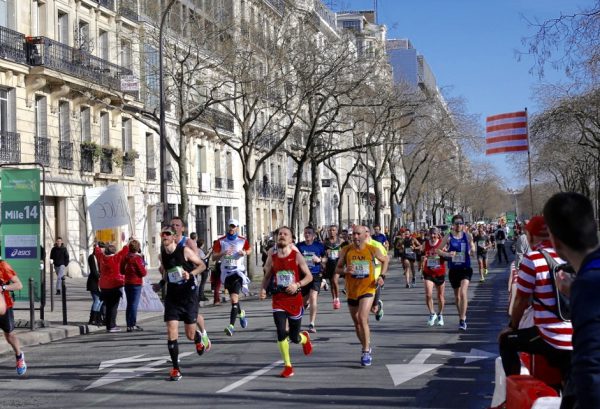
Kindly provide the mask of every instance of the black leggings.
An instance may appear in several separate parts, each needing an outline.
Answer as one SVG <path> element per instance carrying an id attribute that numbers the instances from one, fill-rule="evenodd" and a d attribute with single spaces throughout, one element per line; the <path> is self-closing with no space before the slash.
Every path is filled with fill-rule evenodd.
<path id="1" fill-rule="evenodd" d="M 274 311 L 273 316 L 277 331 L 277 338 L 279 342 L 284 341 L 288 336 L 288 332 L 286 329 L 286 320 L 289 324 L 289 337 L 292 342 L 297 344 L 300 343 L 301 318 L 297 319 L 288 319 L 288 314 L 284 311 Z"/>
<path id="2" fill-rule="evenodd" d="M 105 321 L 107 330 L 116 327 L 116 320 L 119 302 L 121 297 L 121 292 L 119 288 L 114 289 L 101 289 L 101 299 L 104 303 L 106 310 Z"/>

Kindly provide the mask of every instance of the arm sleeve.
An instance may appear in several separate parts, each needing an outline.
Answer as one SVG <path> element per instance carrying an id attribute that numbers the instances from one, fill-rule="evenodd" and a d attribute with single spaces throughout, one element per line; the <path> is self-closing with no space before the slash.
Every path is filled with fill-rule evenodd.
<path id="1" fill-rule="evenodd" d="M 251 249 L 250 245 L 248 241 L 249 240 L 244 240 L 244 243 L 243 250 L 247 251 Z"/>

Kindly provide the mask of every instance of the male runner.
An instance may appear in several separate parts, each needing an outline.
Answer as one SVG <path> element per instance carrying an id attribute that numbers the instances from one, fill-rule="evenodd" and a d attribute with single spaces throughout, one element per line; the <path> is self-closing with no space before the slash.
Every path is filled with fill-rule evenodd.
<path id="1" fill-rule="evenodd" d="M 444 237 L 440 246 L 437 250 L 437 254 L 443 257 L 450 258 L 449 265 L 449 272 L 448 276 L 455 295 L 455 301 L 459 316 L 459 330 L 466 331 L 467 328 L 466 317 L 468 305 L 468 287 L 473 273 L 470 260 L 470 255 L 476 252 L 472 237 L 469 233 L 464 231 L 464 220 L 461 214 L 453 215 L 452 222 L 452 229 L 450 233 Z"/>
<path id="2" fill-rule="evenodd" d="M 326 252 L 325 247 L 321 242 L 315 241 L 315 232 L 313 227 L 307 226 L 304 230 L 304 241 L 297 244 L 298 251 L 303 255 L 313 278 L 312 283 L 302 288 L 302 294 L 304 298 L 305 305 L 308 304 L 310 311 L 310 322 L 307 330 L 312 333 L 316 333 L 315 323 L 318 306 L 318 297 L 320 290 L 322 280 L 321 273 L 326 260 Z"/>
<path id="3" fill-rule="evenodd" d="M 487 251 L 491 246 L 488 235 L 485 233 L 483 224 L 479 224 L 477 227 L 477 231 L 473 238 L 474 242 L 476 243 L 478 267 L 480 276 L 480 282 L 485 282 L 485 277 L 488 273 L 487 262 Z"/>
<path id="4" fill-rule="evenodd" d="M 339 253 L 341 248 L 342 242 L 338 235 L 338 227 L 335 225 L 331 225 L 328 230 L 329 234 L 324 242 L 327 254 L 327 259 L 323 276 L 324 279 L 329 279 L 331 284 L 331 292 L 333 300 L 333 309 L 340 309 L 341 305 L 339 298 L 339 276 L 336 272 L 336 267 L 339 257 Z"/>
<path id="5" fill-rule="evenodd" d="M 347 300 L 350 314 L 354 324 L 356 333 L 362 347 L 361 366 L 371 366 L 372 360 L 370 342 L 370 331 L 368 322 L 369 314 L 372 306 L 377 285 L 383 286 L 388 266 L 388 258 L 381 253 L 377 248 L 367 244 L 367 234 L 365 226 L 356 226 L 353 230 L 353 237 L 352 244 L 343 248 L 336 269 L 339 274 L 344 273 L 346 277 Z M 381 274 L 375 280 L 375 267 L 374 258 L 378 259 L 382 264 Z"/>
<path id="6" fill-rule="evenodd" d="M 286 378 L 294 375 L 289 349 L 289 341 L 302 344 L 304 355 L 312 354 L 312 345 L 307 331 L 300 332 L 301 326 L 301 320 L 304 310 L 304 302 L 301 295 L 301 288 L 312 283 L 312 276 L 304 258 L 299 252 L 292 247 L 292 230 L 285 226 L 278 229 L 277 240 L 277 250 L 268 257 L 264 269 L 265 273 L 259 297 L 262 301 L 266 298 L 267 287 L 271 286 L 273 315 L 277 331 L 278 344 L 284 364 L 284 369 L 279 376 Z"/>
<path id="7" fill-rule="evenodd" d="M 155 289 L 157 290 L 166 284 L 166 289 L 164 320 L 167 326 L 168 348 L 173 367 L 170 373 L 170 380 L 177 381 L 182 377 L 179 366 L 178 357 L 179 353 L 178 340 L 178 327 L 179 321 L 184 321 L 186 337 L 195 342 L 197 351 L 201 348 L 197 345 L 201 343 L 201 338 L 196 330 L 196 325 L 198 313 L 198 292 L 195 279 L 206 267 L 203 261 L 188 247 L 178 245 L 173 232 L 169 226 L 161 230 L 161 239 L 162 243 L 160 255 L 161 266 L 163 271 L 163 279 Z"/>
<path id="8" fill-rule="evenodd" d="M 375 296 L 373 302 L 373 304 L 371 308 L 371 312 L 375 314 L 375 318 L 378 322 L 383 318 L 384 314 L 383 305 L 383 301 L 381 300 L 381 296 L 382 286 L 377 285 Z M 371 245 L 379 249 L 383 255 L 387 257 L 387 250 L 385 246 L 380 242 L 371 237 L 370 232 L 368 226 L 362 226 L 366 228 L 367 240 L 367 244 Z M 374 259 L 375 267 L 375 279 L 377 280 L 381 273 L 382 266 L 378 259 Z M 388 260 L 389 263 L 389 257 Z"/>
<path id="9" fill-rule="evenodd" d="M 24 287 L 15 272 L 8 263 L 0 258 L 0 290 L 3 301 L 4 309 L 4 313 L 0 314 L 0 327 L 4 333 L 5 339 L 11 346 L 15 354 L 16 360 L 16 371 L 18 376 L 24 376 L 27 370 L 27 366 L 24 358 L 24 354 L 20 348 L 20 343 L 14 332 L 15 324 L 13 309 L 13 301 L 9 291 L 16 291 L 20 290 Z"/>
<path id="10" fill-rule="evenodd" d="M 247 293 L 247 286 L 250 281 L 245 273 L 246 269 L 244 264 L 246 256 L 251 253 L 251 248 L 246 238 L 238 235 L 238 229 L 239 223 L 237 219 L 230 219 L 228 222 L 228 233 L 224 236 L 215 241 L 213 248 L 213 260 L 221 263 L 221 273 L 220 280 L 224 285 L 225 289 L 229 292 L 231 305 L 229 325 L 224 330 L 225 334 L 229 336 L 233 336 L 236 319 L 239 318 L 241 328 L 246 328 L 248 324 L 245 312 L 240 306 L 239 297 L 239 293 L 243 291 Z"/>
<path id="11" fill-rule="evenodd" d="M 440 326 L 444 326 L 443 311 L 445 304 L 445 265 L 444 260 L 436 253 L 442 242 L 439 231 L 436 227 L 432 227 L 429 231 L 429 239 L 425 241 L 422 247 L 424 255 L 424 265 L 423 270 L 425 293 L 425 301 L 430 314 L 426 325 L 432 326 L 436 324 Z M 438 313 L 435 312 L 433 302 L 433 289 L 434 285 L 437 291 L 438 307 Z"/>

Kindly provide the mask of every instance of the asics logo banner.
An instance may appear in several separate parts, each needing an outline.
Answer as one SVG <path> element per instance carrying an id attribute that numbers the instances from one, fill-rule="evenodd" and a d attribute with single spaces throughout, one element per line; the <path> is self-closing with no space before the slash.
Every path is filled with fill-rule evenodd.
<path id="1" fill-rule="evenodd" d="M 29 247 L 21 248 L 14 248 L 6 247 L 6 258 L 19 259 L 33 258 L 37 258 L 37 248 L 27 248 Z"/>

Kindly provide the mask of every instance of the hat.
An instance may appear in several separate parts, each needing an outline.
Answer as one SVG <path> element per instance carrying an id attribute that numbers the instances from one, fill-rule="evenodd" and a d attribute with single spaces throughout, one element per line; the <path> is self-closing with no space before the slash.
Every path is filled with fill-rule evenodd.
<path id="1" fill-rule="evenodd" d="M 546 224 L 543 216 L 533 216 L 530 220 L 525 227 L 525 230 L 529 232 L 533 236 L 544 237 L 548 237 L 548 232 Z"/>
<path id="2" fill-rule="evenodd" d="M 237 219 L 233 219 L 233 218 L 228 220 L 228 226 L 231 225 L 235 225 L 237 228 L 239 225 L 239 223 Z"/>

